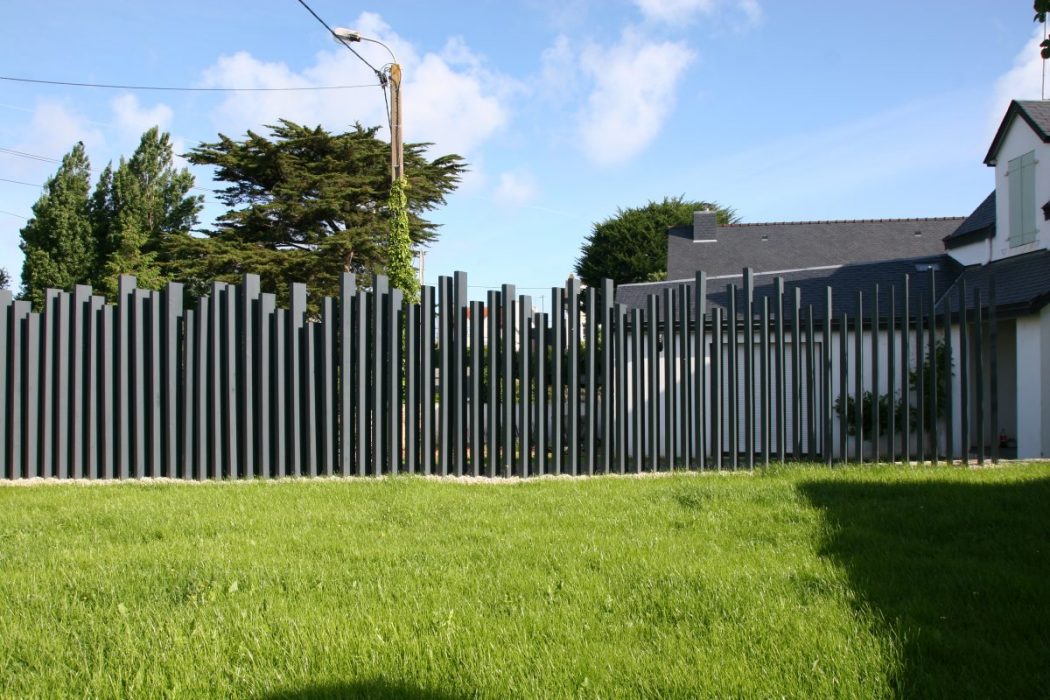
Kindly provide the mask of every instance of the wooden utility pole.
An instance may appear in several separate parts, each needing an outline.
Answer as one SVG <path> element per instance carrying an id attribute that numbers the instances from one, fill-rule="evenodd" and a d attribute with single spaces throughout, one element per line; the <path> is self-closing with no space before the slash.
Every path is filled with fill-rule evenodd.
<path id="1" fill-rule="evenodd" d="M 390 87 L 390 111 L 389 120 L 391 144 L 391 176 L 393 182 L 404 176 L 403 159 L 402 113 L 401 85 L 402 74 L 400 65 L 395 63 L 389 66 L 388 83 Z"/>

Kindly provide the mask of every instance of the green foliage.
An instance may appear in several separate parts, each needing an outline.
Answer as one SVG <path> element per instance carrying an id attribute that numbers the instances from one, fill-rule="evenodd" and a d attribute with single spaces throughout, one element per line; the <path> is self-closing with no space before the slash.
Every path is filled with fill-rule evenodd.
<path id="1" fill-rule="evenodd" d="M 910 405 L 905 409 L 903 395 L 892 397 L 888 394 L 880 394 L 878 398 L 880 434 L 886 435 L 889 425 L 889 409 L 892 401 L 895 419 L 894 427 L 901 430 L 904 426 L 904 416 L 908 416 L 911 428 L 917 428 L 922 420 L 926 429 L 932 429 L 934 422 L 932 394 L 933 388 L 932 361 L 931 354 L 927 351 L 923 361 L 922 386 L 924 393 L 923 410 L 921 418 L 918 405 Z M 937 405 L 936 418 L 939 422 L 946 416 L 950 394 L 950 379 L 953 375 L 954 362 L 944 342 L 939 340 L 935 345 L 934 355 L 937 369 Z M 855 435 L 858 425 L 857 406 L 854 396 L 848 396 L 844 407 L 840 398 L 835 398 L 834 411 L 845 420 L 847 434 Z M 862 414 L 860 423 L 864 436 L 873 436 L 874 397 L 871 391 L 863 391 L 861 401 Z M 919 372 L 913 369 L 908 372 L 910 394 L 916 397 L 920 385 Z"/>
<path id="2" fill-rule="evenodd" d="M 369 276 L 388 270 L 392 223 L 389 144 L 376 138 L 377 129 L 358 126 L 342 135 L 282 120 L 264 135 L 250 131 L 240 142 L 220 134 L 218 142 L 199 144 L 186 157 L 194 164 L 215 166 L 215 178 L 228 184 L 217 196 L 229 209 L 205 238 L 172 239 L 167 253 L 179 278 L 202 286 L 213 279 L 236 281 L 245 273 L 259 274 L 266 290 L 285 295 L 288 282 L 308 280 L 313 295 L 337 295 L 340 274 L 347 271 Z M 445 195 L 453 190 L 466 166 L 458 155 L 446 155 L 429 161 L 425 156 L 426 144 L 405 144 L 405 160 L 408 237 L 413 245 L 436 240 L 436 226 L 422 216 L 444 202 Z"/>
<path id="3" fill-rule="evenodd" d="M 5 290 L 9 289 L 10 283 L 10 276 L 6 268 L 0 268 L 0 288 Z"/>
<path id="4" fill-rule="evenodd" d="M 201 197 L 188 195 L 195 181 L 187 170 L 174 168 L 170 136 L 155 127 L 145 132 L 130 159 L 121 159 L 116 169 L 110 164 L 104 169 L 90 198 L 90 165 L 82 144 L 77 144 L 46 184 L 44 193 L 34 207 L 34 216 L 21 231 L 24 258 L 22 295 L 40 308 L 46 288 L 68 289 L 77 284 L 89 284 L 112 298 L 117 292 L 117 278 L 122 274 L 136 275 L 139 287 L 157 289 L 170 277 L 165 271 L 165 259 L 160 251 L 170 237 L 189 238 L 189 229 L 196 224 Z"/>
<path id="5" fill-rule="evenodd" d="M 667 267 L 667 231 L 669 227 L 691 225 L 693 218 L 693 212 L 708 209 L 716 210 L 718 224 L 723 225 L 735 222 L 738 218 L 733 209 L 702 201 L 687 201 L 681 196 L 664 198 L 662 202 L 651 201 L 644 207 L 618 209 L 614 216 L 594 225 L 592 231 L 586 238 L 575 266 L 576 273 L 587 286 L 598 286 L 605 277 L 617 283 L 656 281 L 665 278 Z"/>
<path id="6" fill-rule="evenodd" d="M 186 169 L 176 169 L 173 164 L 173 153 L 170 136 L 154 127 L 143 134 L 138 147 L 129 160 L 121 159 L 116 169 L 109 164 L 101 175 L 92 199 L 91 214 L 97 245 L 97 258 L 101 263 L 96 269 L 95 287 L 110 297 L 116 294 L 120 274 L 136 275 L 139 288 L 158 289 L 173 276 L 169 272 L 174 260 L 163 252 L 170 249 L 169 238 L 189 239 L 189 230 L 196 224 L 202 198 L 189 194 L 195 179 Z"/>
<path id="7" fill-rule="evenodd" d="M 1034 0 L 1033 7 L 1035 12 L 1034 21 L 1045 24 L 1047 13 L 1050 12 L 1050 0 Z M 1041 57 L 1045 60 L 1050 58 L 1050 38 L 1044 38 L 1040 45 L 1040 51 Z"/>
<path id="8" fill-rule="evenodd" d="M 37 310 L 43 306 L 46 288 L 68 289 L 76 284 L 89 282 L 92 276 L 95 260 L 95 247 L 89 215 L 90 163 L 82 143 L 77 143 L 71 151 L 64 156 L 56 174 L 46 181 L 43 193 L 33 207 L 33 215 L 20 232 L 20 248 L 25 256 L 22 272 L 21 297 L 32 301 Z"/>
<path id="9" fill-rule="evenodd" d="M 391 186 L 388 206 L 392 216 L 391 228 L 387 250 L 387 262 L 386 271 L 392 285 L 403 291 L 407 302 L 414 303 L 418 300 L 419 283 L 416 271 L 412 265 L 411 241 L 407 207 L 406 180 L 402 177 L 393 182 Z"/>

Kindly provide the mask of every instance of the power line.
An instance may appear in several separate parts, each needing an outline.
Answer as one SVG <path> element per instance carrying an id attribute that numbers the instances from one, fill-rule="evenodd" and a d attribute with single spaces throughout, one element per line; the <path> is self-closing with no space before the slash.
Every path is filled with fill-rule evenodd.
<path id="1" fill-rule="evenodd" d="M 152 86 L 136 85 L 90 83 L 26 78 L 6 76 L 0 76 L 0 80 L 16 82 L 77 87 L 147 91 L 207 92 L 284 92 L 338 90 L 378 87 L 380 85 L 374 84 L 337 85 L 331 86 L 277 87 L 235 88 L 217 87 L 213 88 L 197 87 Z"/>
<path id="2" fill-rule="evenodd" d="M 58 159 L 52 158 L 45 156 L 24 152 L 3 147 L 0 147 L 0 153 L 21 157 L 44 162 L 57 163 L 62 162 Z"/>
<path id="3" fill-rule="evenodd" d="M 12 179 L 4 178 L 0 178 L 0 181 L 40 188 L 45 187 L 43 185 L 21 181 Z"/>
<path id="4" fill-rule="evenodd" d="M 25 220 L 28 220 L 28 217 L 12 212 L 0 209 L 0 213 Z"/>
<path id="5" fill-rule="evenodd" d="M 329 25 L 303 0 L 297 0 L 341 45 L 344 46 L 375 73 L 379 78 L 381 82 L 385 82 L 385 76 L 362 56 L 351 47 L 337 35 L 330 25 Z"/>

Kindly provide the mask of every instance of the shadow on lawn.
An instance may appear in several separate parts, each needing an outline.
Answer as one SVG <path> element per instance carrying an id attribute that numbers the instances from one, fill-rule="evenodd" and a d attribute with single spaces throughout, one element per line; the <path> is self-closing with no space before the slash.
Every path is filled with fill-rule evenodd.
<path id="1" fill-rule="evenodd" d="M 321 684 L 302 688 L 279 691 L 266 696 L 267 700 L 314 700 L 357 699 L 392 700 L 396 699 L 411 700 L 460 700 L 463 696 L 454 695 L 441 691 L 435 691 L 389 681 L 382 679 L 342 683 Z"/>
<path id="2" fill-rule="evenodd" d="M 920 482 L 890 484 L 862 481 L 817 480 L 800 484 L 799 489 L 812 504 L 823 510 L 829 530 L 821 554 L 834 558 L 845 568 L 858 598 L 879 613 L 893 630 L 901 650 L 902 666 L 894 679 L 895 691 L 903 697 L 1046 697 L 1050 690 L 1050 478 L 1011 484 L 976 484 Z"/>

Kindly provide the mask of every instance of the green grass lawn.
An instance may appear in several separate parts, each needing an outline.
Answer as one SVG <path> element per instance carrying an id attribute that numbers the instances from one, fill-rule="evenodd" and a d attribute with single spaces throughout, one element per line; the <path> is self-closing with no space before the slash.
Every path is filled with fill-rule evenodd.
<path id="1" fill-rule="evenodd" d="M 0 697 L 442 697 L 1046 697 L 1050 692 L 1050 464 L 992 469 L 785 469 L 770 473 L 469 484 L 411 478 L 216 484 L 49 485 L 0 487 Z"/>

